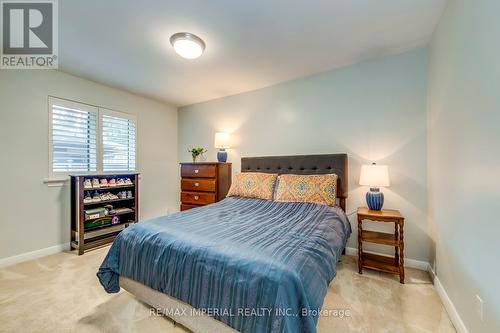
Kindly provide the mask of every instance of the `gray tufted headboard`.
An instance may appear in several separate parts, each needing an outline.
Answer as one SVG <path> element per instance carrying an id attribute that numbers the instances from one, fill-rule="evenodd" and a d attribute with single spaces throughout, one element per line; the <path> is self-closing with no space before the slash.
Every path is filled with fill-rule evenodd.
<path id="1" fill-rule="evenodd" d="M 333 173 L 338 176 L 337 187 L 337 195 L 340 207 L 345 211 L 345 200 L 348 195 L 348 159 L 347 154 L 326 154 L 322 155 L 307 155 L 285 156 L 251 157 L 243 157 L 241 160 L 241 172 L 259 172 L 285 174 L 329 174 Z"/>

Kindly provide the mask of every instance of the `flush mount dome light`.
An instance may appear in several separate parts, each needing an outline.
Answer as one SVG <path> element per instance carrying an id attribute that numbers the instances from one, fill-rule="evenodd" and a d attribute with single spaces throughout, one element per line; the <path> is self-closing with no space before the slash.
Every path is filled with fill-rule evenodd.
<path id="1" fill-rule="evenodd" d="M 205 48 L 205 44 L 203 40 L 197 36 L 193 34 L 186 32 L 181 32 L 175 34 L 171 36 L 170 41 L 176 53 L 182 57 L 188 59 L 195 59 L 201 56 Z"/>

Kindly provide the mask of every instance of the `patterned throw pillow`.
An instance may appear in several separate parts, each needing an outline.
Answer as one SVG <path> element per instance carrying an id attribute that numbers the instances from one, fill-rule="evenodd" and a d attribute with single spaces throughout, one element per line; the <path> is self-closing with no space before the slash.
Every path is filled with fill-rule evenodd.
<path id="1" fill-rule="evenodd" d="M 236 174 L 227 196 L 235 196 L 268 200 L 272 200 L 273 196 L 273 193 L 277 177 L 277 174 L 262 173 L 254 172 L 247 172 L 245 173 L 240 173 Z"/>
<path id="2" fill-rule="evenodd" d="M 279 176 L 275 200 L 279 202 L 308 202 L 332 206 L 336 206 L 336 193 L 337 175 L 333 174 L 319 175 L 301 175 L 285 174 Z"/>

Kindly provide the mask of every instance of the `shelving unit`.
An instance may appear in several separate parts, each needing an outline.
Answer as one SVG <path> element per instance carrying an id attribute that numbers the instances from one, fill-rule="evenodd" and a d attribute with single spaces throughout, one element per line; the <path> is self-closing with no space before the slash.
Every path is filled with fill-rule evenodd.
<path id="1" fill-rule="evenodd" d="M 75 175 L 70 176 L 71 180 L 71 248 L 78 250 L 79 256 L 89 250 L 104 246 L 112 242 L 119 233 L 131 224 L 138 222 L 139 212 L 139 173 L 128 173 L 126 174 Z M 132 197 L 90 202 L 84 202 L 84 197 L 87 192 L 93 193 L 104 193 L 109 192 L 115 194 L 122 191 L 132 191 Z M 95 188 L 85 188 L 84 184 L 86 179 L 96 179 L 123 179 L 130 178 L 133 184 L 111 186 Z M 112 205 L 115 212 L 110 213 L 97 217 L 86 217 L 86 211 L 103 208 L 108 205 Z M 90 227 L 84 224 L 103 219 L 106 223 Z"/>

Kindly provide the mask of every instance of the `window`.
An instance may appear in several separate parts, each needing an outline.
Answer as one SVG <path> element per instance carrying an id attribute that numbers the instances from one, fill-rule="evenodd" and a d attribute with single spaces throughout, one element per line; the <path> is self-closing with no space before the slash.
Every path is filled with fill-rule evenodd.
<path id="1" fill-rule="evenodd" d="M 135 116 L 119 112 L 75 102 L 49 97 L 50 129 L 50 168 L 52 175 L 63 175 L 71 173 L 86 173 L 122 171 L 134 171 L 136 167 L 136 120 Z"/>
<path id="2" fill-rule="evenodd" d="M 136 142 L 136 130 L 135 119 L 131 118 L 125 118 L 121 115 L 106 110 L 102 115 L 102 135 L 103 157 L 103 171 L 122 171 L 135 170 L 135 164 L 136 158 L 135 154 Z"/>
<path id="3" fill-rule="evenodd" d="M 98 109 L 87 105 L 60 100 L 52 99 L 50 104 L 51 106 L 51 167 L 53 172 L 71 172 L 78 171 L 89 172 L 97 170 L 97 119 Z"/>

